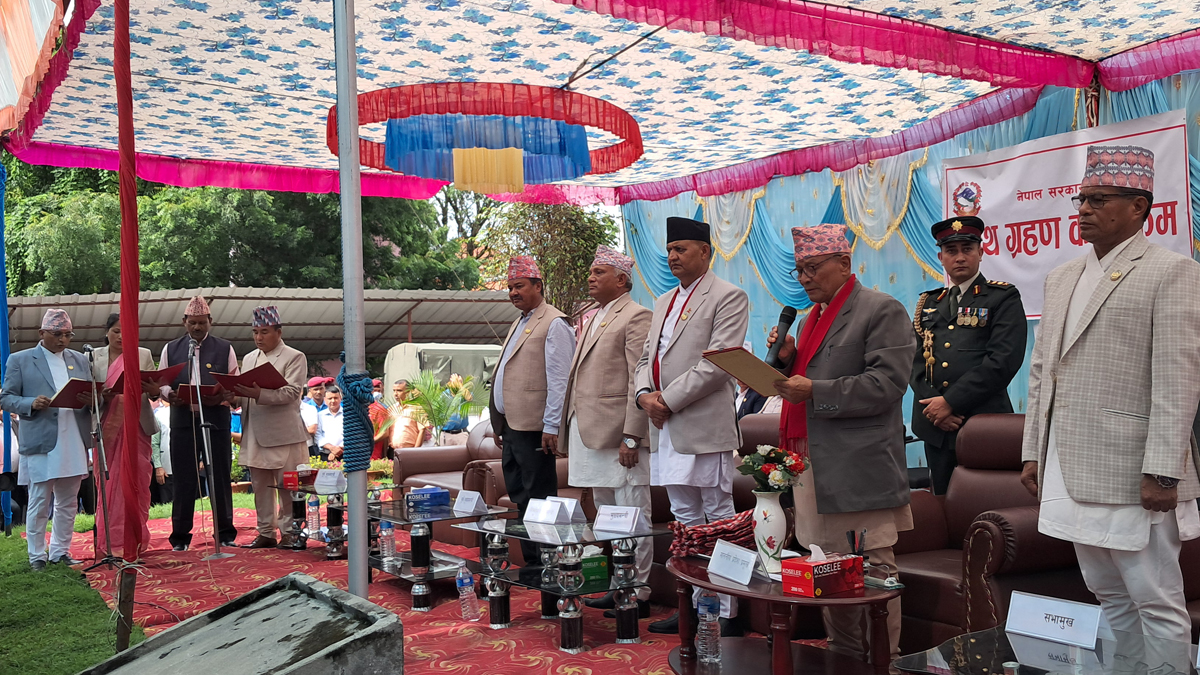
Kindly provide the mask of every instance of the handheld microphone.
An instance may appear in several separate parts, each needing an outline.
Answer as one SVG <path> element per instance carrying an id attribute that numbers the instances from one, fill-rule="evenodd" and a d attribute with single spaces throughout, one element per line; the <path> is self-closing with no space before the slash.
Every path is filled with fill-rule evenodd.
<path id="1" fill-rule="evenodd" d="M 785 341 L 786 336 L 792 325 L 797 315 L 797 310 L 790 306 L 785 306 L 781 312 L 778 323 L 776 340 L 768 352 L 764 360 L 769 365 L 777 369 L 782 369 L 784 365 L 779 358 L 779 353 Z"/>

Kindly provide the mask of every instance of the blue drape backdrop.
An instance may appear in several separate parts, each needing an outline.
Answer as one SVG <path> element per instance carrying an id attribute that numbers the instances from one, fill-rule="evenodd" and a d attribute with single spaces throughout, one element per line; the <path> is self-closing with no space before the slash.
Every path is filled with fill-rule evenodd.
<path id="1" fill-rule="evenodd" d="M 960 135 L 926 149 L 908 152 L 905 162 L 924 163 L 911 170 L 907 209 L 899 224 L 873 247 L 860 237 L 854 244 L 855 270 L 862 284 L 887 292 L 912 309 L 921 291 L 942 286 L 942 272 L 928 227 L 941 219 L 941 166 L 944 159 L 980 153 L 1085 127 L 1083 91 L 1047 86 L 1035 108 L 1022 116 Z M 811 305 L 800 285 L 789 276 L 794 266 L 790 229 L 794 226 L 813 226 L 823 222 L 846 223 L 840 186 L 835 185 L 833 172 L 826 171 L 772 180 L 754 204 L 752 220 L 744 244 L 729 260 L 715 254 L 712 271 L 745 289 L 749 296 L 751 317 L 748 338 L 756 354 L 764 355 L 766 334 L 776 325 L 783 304 L 803 309 Z M 1182 108 L 1187 111 L 1194 238 L 1200 243 L 1200 137 L 1200 71 L 1190 71 L 1125 92 L 1101 92 L 1099 122 L 1104 125 Z M 667 266 L 664 250 L 666 216 L 695 217 L 702 204 L 693 192 L 670 199 L 656 202 L 634 202 L 623 206 L 626 242 L 639 270 L 632 296 L 649 308 L 657 296 L 677 285 Z M 1016 411 L 1023 413 L 1028 389 L 1028 362 L 1037 326 L 1037 320 L 1031 321 L 1025 365 L 1009 387 Z M 924 464 L 924 456 L 918 443 L 909 447 L 909 465 Z M 906 397 L 905 412 L 907 421 L 912 402 Z"/>

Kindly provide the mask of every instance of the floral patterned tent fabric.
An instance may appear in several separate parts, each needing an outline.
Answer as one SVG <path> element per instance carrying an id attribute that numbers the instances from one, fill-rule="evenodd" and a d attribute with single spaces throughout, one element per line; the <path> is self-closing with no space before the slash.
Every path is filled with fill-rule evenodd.
<path id="1" fill-rule="evenodd" d="M 753 0 L 364 0 L 356 2 L 359 90 L 442 81 L 488 81 L 563 86 L 576 74 L 571 90 L 612 102 L 632 114 L 640 125 L 646 150 L 641 160 L 617 173 L 583 176 L 564 189 L 540 189 L 510 199 L 626 202 L 638 198 L 663 198 L 689 190 L 711 195 L 763 184 L 769 177 L 850 165 L 938 142 L 956 133 L 1028 112 L 1043 85 L 1087 86 L 1098 59 L 1116 54 L 1113 78 L 1186 65 L 1194 50 L 1186 38 L 1173 49 L 1174 60 L 1121 51 L 1182 34 L 1197 24 L 1191 3 L 1168 0 L 1146 7 L 1116 0 L 1062 3 L 988 0 L 761 4 Z M 165 0 L 133 3 L 132 42 L 139 173 L 145 178 L 176 184 L 320 191 L 336 190 L 336 159 L 323 143 L 326 115 L 335 101 L 332 8 L 322 0 Z M 111 63 L 113 31 L 109 4 L 80 0 L 65 32 L 61 73 L 52 68 L 27 119 L 8 136 L 7 149 L 32 163 L 116 168 L 116 119 Z M 444 183 L 383 172 L 365 171 L 363 194 L 426 198 Z M 384 124 L 363 126 L 363 138 L 383 141 Z M 591 133 L 593 147 L 613 142 L 613 137 Z"/>

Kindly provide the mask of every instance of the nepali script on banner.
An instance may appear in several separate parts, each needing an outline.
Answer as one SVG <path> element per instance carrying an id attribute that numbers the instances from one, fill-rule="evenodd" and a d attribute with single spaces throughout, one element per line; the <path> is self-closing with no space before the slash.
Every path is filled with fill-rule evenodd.
<path id="1" fill-rule="evenodd" d="M 1044 280 L 1050 270 L 1089 251 L 1089 245 L 1079 237 L 1078 213 L 1070 198 L 1078 193 L 1089 145 L 1140 146 L 1154 152 L 1154 203 L 1144 231 L 1153 242 L 1191 258 L 1192 247 L 1185 112 L 1180 110 L 1124 122 L 1057 135 L 986 153 L 944 160 L 945 217 L 976 215 L 984 221 L 982 272 L 986 278 L 1007 281 L 1019 287 L 1028 318 L 1041 318 Z"/>

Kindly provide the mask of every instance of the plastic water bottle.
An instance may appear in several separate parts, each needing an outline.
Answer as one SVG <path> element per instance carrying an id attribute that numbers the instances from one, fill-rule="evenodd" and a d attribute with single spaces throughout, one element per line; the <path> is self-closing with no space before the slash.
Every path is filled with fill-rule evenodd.
<path id="1" fill-rule="evenodd" d="M 478 621 L 481 617 L 479 602 L 475 592 L 474 577 L 468 569 L 465 562 L 461 562 L 456 577 L 456 585 L 458 590 L 462 612 L 462 618 L 467 621 Z"/>
<path id="2" fill-rule="evenodd" d="M 310 496 L 307 502 L 306 513 L 306 524 L 310 538 L 317 538 L 320 532 L 320 518 L 319 513 L 320 501 L 318 496 L 314 494 Z"/>
<path id="3" fill-rule="evenodd" d="M 698 624 L 696 645 L 698 658 L 701 663 L 719 663 L 721 659 L 720 634 L 719 616 L 721 605 L 719 597 L 713 591 L 705 590 L 701 595 L 698 601 Z"/>
<path id="4" fill-rule="evenodd" d="M 380 557 L 385 564 L 393 562 L 396 551 L 394 528 L 393 524 L 389 522 L 384 521 L 379 523 L 379 536 L 378 541 L 379 545 Z"/>

